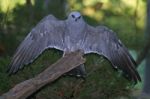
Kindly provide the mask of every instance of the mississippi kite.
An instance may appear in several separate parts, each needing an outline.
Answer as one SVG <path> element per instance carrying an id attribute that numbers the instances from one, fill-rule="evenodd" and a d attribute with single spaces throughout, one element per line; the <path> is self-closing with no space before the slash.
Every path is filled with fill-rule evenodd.
<path id="1" fill-rule="evenodd" d="M 24 66 L 29 64 L 33 62 L 44 50 L 50 48 L 54 48 L 60 50 L 64 52 L 64 54 L 70 52 L 80 49 L 84 51 L 84 54 L 92 53 L 96 53 L 103 56 L 107 59 L 109 60 L 113 67 L 117 69 L 121 69 L 128 77 L 131 80 L 135 82 L 140 81 L 141 79 L 135 67 L 136 63 L 132 57 L 129 53 L 127 49 L 121 42 L 113 31 L 107 28 L 108 27 L 100 26 L 94 27 L 87 24 L 83 19 L 83 18 L 79 12 L 71 12 L 66 20 L 59 20 L 54 17 L 55 16 L 49 15 L 47 16 L 40 21 L 31 31 L 23 41 L 18 48 L 12 59 L 10 64 L 9 73 L 14 73 L 16 72 Z M 85 72 L 84 65 L 81 65 L 75 70 L 82 75 L 86 73 Z"/>

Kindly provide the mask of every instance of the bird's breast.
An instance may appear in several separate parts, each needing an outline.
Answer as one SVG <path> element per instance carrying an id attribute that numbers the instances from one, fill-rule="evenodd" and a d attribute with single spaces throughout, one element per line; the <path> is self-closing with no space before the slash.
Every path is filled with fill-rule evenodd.
<path id="1" fill-rule="evenodd" d="M 73 37 L 67 36 L 65 42 L 67 49 L 68 50 L 72 52 L 73 51 L 75 51 L 81 49 L 82 41 L 83 40 L 77 37 Z"/>
<path id="2" fill-rule="evenodd" d="M 65 42 L 66 46 L 69 51 L 74 51 L 78 50 L 82 48 L 82 44 L 85 33 L 84 32 L 84 25 L 78 25 L 80 24 L 76 25 L 72 25 L 68 26 L 67 30 L 65 34 L 66 34 L 65 37 Z"/>

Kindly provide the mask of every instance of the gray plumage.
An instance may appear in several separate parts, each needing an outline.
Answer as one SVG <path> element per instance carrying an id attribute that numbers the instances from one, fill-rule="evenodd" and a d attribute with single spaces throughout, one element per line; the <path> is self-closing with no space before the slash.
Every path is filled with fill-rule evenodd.
<path id="1" fill-rule="evenodd" d="M 110 61 L 113 66 L 117 69 L 121 69 L 128 77 L 129 78 L 135 82 L 140 81 L 141 79 L 135 67 L 136 63 L 135 62 L 129 53 L 127 49 L 121 42 L 113 31 L 103 26 L 92 27 L 86 23 L 85 22 L 79 12 L 71 12 L 66 20 L 59 20 L 54 17 L 55 16 L 49 15 L 47 16 L 39 22 L 36 27 L 31 30 L 31 31 L 23 41 L 18 48 L 12 59 L 11 63 L 10 64 L 9 73 L 15 73 L 25 65 L 26 65 L 34 61 L 45 49 L 49 48 L 53 48 L 64 51 L 64 53 L 74 51 L 79 49 L 83 50 L 85 54 L 92 53 L 96 53 L 100 55 L 102 55 Z"/>

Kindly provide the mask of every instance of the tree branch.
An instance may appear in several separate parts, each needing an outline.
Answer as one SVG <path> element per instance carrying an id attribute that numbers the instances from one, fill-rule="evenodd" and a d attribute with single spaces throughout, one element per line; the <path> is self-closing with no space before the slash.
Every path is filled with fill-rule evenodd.
<path id="1" fill-rule="evenodd" d="M 144 59 L 147 55 L 150 49 L 150 39 L 148 38 L 149 39 L 145 42 L 146 44 L 145 43 L 144 47 L 139 54 L 136 61 L 138 67 L 139 64 L 140 66 L 140 64 Z"/>
<path id="2" fill-rule="evenodd" d="M 11 89 L 6 93 L 1 96 L 0 99 L 24 99 L 31 95 L 31 94 L 35 92 L 47 84 L 52 82 L 58 78 L 65 73 L 68 72 L 74 68 L 85 62 L 85 60 L 82 56 L 82 55 L 81 51 L 78 51 L 70 53 L 63 57 L 55 63 L 48 67 L 46 70 L 39 74 L 35 77 L 28 80 L 22 82 L 18 84 L 13 88 Z"/>

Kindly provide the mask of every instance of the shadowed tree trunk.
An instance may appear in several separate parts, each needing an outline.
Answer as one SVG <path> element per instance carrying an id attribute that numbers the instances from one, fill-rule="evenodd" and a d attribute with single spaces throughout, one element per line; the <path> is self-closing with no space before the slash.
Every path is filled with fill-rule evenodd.
<path id="1" fill-rule="evenodd" d="M 148 47 L 146 58 L 145 72 L 144 85 L 143 92 L 149 94 L 150 96 L 150 81 L 149 77 L 150 73 L 150 55 L 149 50 L 150 50 Z M 147 38 L 145 38 L 149 40 L 150 38 L 150 0 L 147 0 L 147 21 L 146 30 L 146 34 L 145 34 Z M 147 46 L 150 46 L 149 41 Z"/>
<path id="2" fill-rule="evenodd" d="M 66 0 L 45 0 L 44 7 L 46 12 L 49 13 L 53 14 L 54 15 L 58 18 L 62 18 L 66 17 L 66 10 L 67 4 Z"/>
<path id="3" fill-rule="evenodd" d="M 31 1 L 32 0 L 26 0 L 26 5 L 28 10 L 29 16 L 29 21 L 31 21 L 33 19 L 34 15 L 33 7 Z"/>
<path id="4" fill-rule="evenodd" d="M 148 51 L 149 53 L 150 47 L 150 38 L 146 38 L 145 36 L 146 40 L 146 43 L 143 49 L 140 53 L 136 61 L 138 67 L 140 65 L 142 61 L 146 58 Z"/>
<path id="5" fill-rule="evenodd" d="M 0 43 L 0 56 L 4 54 L 3 53 L 5 52 L 5 46 L 4 48 L 3 44 Z"/>
<path id="6" fill-rule="evenodd" d="M 146 40 L 146 44 L 143 51 L 142 51 L 140 56 L 139 57 L 137 61 L 137 62 L 139 65 L 144 58 L 145 58 L 146 62 L 145 67 L 145 71 L 144 80 L 144 84 L 143 88 L 142 93 L 139 99 L 150 99 L 150 77 L 149 79 L 150 73 L 150 0 L 147 0 L 147 15 L 146 26 L 145 37 L 147 41 Z"/>
<path id="7" fill-rule="evenodd" d="M 67 4 L 66 0 L 35 0 L 35 3 L 36 9 L 40 9 L 44 10 L 44 13 L 42 13 L 47 15 L 48 14 L 52 14 L 56 17 L 61 19 L 65 17 L 66 17 L 66 12 Z"/>

